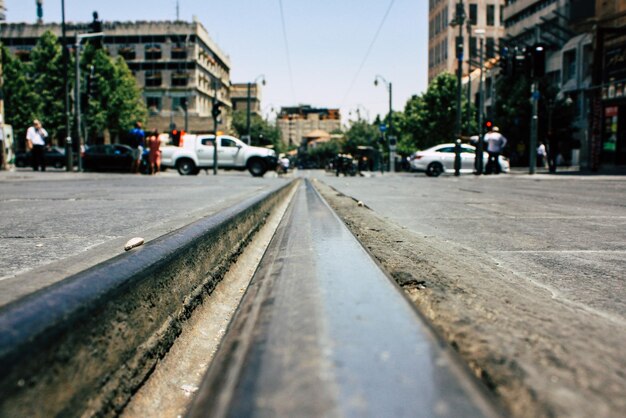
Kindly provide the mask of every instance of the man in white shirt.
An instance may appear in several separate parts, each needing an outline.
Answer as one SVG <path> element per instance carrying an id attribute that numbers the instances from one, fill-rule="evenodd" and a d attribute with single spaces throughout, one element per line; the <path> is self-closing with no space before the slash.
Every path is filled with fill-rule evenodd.
<path id="1" fill-rule="evenodd" d="M 46 139 L 48 135 L 47 131 L 42 126 L 39 120 L 33 120 L 33 126 L 29 127 L 26 134 L 26 149 L 31 151 L 32 166 L 34 171 L 38 171 L 40 166 L 43 172 L 46 169 L 44 155 L 46 143 Z"/>
<path id="2" fill-rule="evenodd" d="M 484 139 L 487 143 L 487 150 L 489 157 L 487 164 L 486 170 L 486 174 L 494 173 L 498 174 L 502 171 L 499 163 L 499 157 L 503 150 L 507 142 L 507 140 L 503 135 L 499 133 L 499 129 L 496 125 L 485 135 Z"/>

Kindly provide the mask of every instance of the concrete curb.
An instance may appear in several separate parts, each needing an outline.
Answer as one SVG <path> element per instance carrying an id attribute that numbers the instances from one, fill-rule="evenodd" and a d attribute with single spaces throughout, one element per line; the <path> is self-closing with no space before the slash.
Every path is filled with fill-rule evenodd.
<path id="1" fill-rule="evenodd" d="M 3 308 L 0 315 L 0 417 L 99 416 L 109 416 L 119 413 L 134 391 L 146 378 L 179 334 L 184 322 L 203 298 L 209 295 L 250 238 L 262 225 L 275 204 L 287 196 L 296 181 L 262 193 L 213 216 L 205 218 L 101 264 L 66 279 Z"/>

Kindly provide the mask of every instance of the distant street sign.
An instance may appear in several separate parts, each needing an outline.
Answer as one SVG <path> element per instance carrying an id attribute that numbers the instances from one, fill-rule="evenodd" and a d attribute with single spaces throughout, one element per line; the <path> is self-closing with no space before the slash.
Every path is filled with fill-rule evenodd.
<path id="1" fill-rule="evenodd" d="M 380 124 L 379 127 L 380 132 L 385 132 L 387 130 L 387 126 L 384 124 Z"/>

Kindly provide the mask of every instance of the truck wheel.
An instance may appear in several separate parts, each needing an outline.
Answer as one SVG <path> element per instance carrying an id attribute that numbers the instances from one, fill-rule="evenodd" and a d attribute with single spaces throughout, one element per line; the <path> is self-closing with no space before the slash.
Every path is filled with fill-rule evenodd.
<path id="1" fill-rule="evenodd" d="M 254 159 L 249 160 L 247 164 L 247 167 L 249 171 L 253 177 L 261 177 L 267 172 L 267 168 L 265 163 L 263 160 L 256 158 L 252 158 Z"/>
<path id="2" fill-rule="evenodd" d="M 196 167 L 194 162 L 192 160 L 185 158 L 185 159 L 178 160 L 176 164 L 177 170 L 178 171 L 180 175 L 192 175 L 196 171 Z"/>

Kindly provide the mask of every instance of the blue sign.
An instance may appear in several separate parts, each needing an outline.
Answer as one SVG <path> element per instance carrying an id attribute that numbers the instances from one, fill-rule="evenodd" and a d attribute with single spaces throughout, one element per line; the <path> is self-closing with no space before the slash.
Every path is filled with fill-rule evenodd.
<path id="1" fill-rule="evenodd" d="M 381 124 L 380 126 L 379 124 L 379 128 L 380 132 L 385 132 L 387 130 L 387 126 L 385 124 Z"/>

